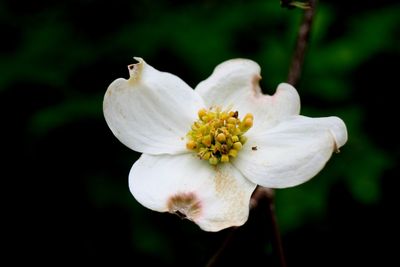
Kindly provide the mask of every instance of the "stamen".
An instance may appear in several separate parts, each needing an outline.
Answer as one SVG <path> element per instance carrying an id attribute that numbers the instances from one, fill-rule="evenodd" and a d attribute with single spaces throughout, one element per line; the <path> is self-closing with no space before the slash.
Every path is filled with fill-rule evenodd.
<path id="1" fill-rule="evenodd" d="M 216 165 L 221 162 L 226 163 L 237 156 L 247 139 L 244 135 L 253 125 L 254 116 L 248 112 L 242 120 L 240 120 L 238 111 L 232 111 L 228 110 L 222 111 L 220 107 L 216 107 L 208 110 L 202 109 L 198 111 L 198 115 L 199 119 L 192 124 L 187 136 L 189 140 L 186 145 L 189 150 L 196 151 L 199 158 L 207 161 L 212 165 Z"/>
<path id="2" fill-rule="evenodd" d="M 221 158 L 221 162 L 225 162 L 223 163 L 229 162 L 229 156 L 227 155 L 222 155 Z"/>
<path id="3" fill-rule="evenodd" d="M 213 157 L 209 159 L 209 163 L 212 165 L 217 165 L 219 161 L 218 158 L 214 157 Z"/>
<path id="4" fill-rule="evenodd" d="M 233 157 L 233 158 L 237 157 L 238 151 L 239 150 L 231 149 L 229 152 L 229 156 Z"/>
<path id="5" fill-rule="evenodd" d="M 240 142 L 236 142 L 233 144 L 233 148 L 238 151 L 242 149 L 242 143 Z"/>
<path id="6" fill-rule="evenodd" d="M 195 141 L 191 140 L 189 141 L 188 141 L 186 145 L 188 149 L 192 150 L 196 148 L 196 146 L 197 146 Z"/>
<path id="7" fill-rule="evenodd" d="M 207 110 L 206 109 L 202 109 L 198 111 L 198 115 L 200 119 L 203 119 L 201 118 L 207 114 Z"/>
<path id="8" fill-rule="evenodd" d="M 217 135 L 217 141 L 220 142 L 221 142 L 221 143 L 226 141 L 226 137 L 225 134 L 221 133 Z"/>

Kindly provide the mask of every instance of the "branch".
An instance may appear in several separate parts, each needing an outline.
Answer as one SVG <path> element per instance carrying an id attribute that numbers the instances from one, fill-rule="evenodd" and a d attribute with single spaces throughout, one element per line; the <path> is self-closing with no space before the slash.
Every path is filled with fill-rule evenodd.
<path id="1" fill-rule="evenodd" d="M 208 262 L 206 266 L 207 267 L 212 267 L 217 266 L 218 261 L 223 252 L 224 252 L 231 242 L 232 239 L 235 233 L 236 233 L 237 227 L 233 227 L 228 234 L 225 240 L 221 246 Z"/>
<path id="2" fill-rule="evenodd" d="M 315 12 L 316 0 L 309 0 L 309 8 L 305 9 L 303 20 L 299 30 L 295 51 L 289 71 L 287 82 L 295 86 L 298 82 L 300 77 L 304 60 L 306 50 L 308 41 L 310 36 L 311 28 Z"/>
<path id="3" fill-rule="evenodd" d="M 268 207 L 267 213 L 269 218 L 271 222 L 271 233 L 273 245 L 273 249 L 275 250 L 275 254 L 277 255 L 279 264 L 280 267 L 286 267 L 286 263 L 279 229 L 277 220 L 275 212 L 275 203 L 274 199 L 275 195 L 273 189 L 258 186 L 255 192 L 252 197 L 251 202 L 252 207 L 256 207 L 261 200 L 266 200 Z"/>
<path id="4" fill-rule="evenodd" d="M 297 8 L 295 7 L 302 9 L 306 9 L 310 8 L 310 3 L 308 2 L 303 2 L 287 0 L 281 0 L 281 7 L 287 8 L 290 9 Z"/>
<path id="5" fill-rule="evenodd" d="M 316 0 L 311 0 L 307 3 L 287 0 L 281 0 L 281 6 L 291 9 L 296 7 L 305 9 L 303 20 L 299 30 L 296 46 L 289 72 L 287 82 L 293 85 L 296 85 L 300 77 L 305 55 L 307 45 L 310 35 L 311 27 L 315 12 Z M 258 186 L 252 196 L 250 204 L 250 208 L 256 208 L 261 200 L 265 199 L 268 204 L 268 216 L 271 222 L 271 235 L 273 239 L 273 247 L 279 260 L 280 267 L 286 267 L 286 263 L 284 255 L 282 243 L 276 216 L 275 212 L 274 193 L 273 189 Z M 224 242 L 218 250 L 209 261 L 206 266 L 208 267 L 212 267 L 216 266 L 218 260 L 222 254 L 229 245 L 238 228 L 234 227 L 226 238 Z"/>

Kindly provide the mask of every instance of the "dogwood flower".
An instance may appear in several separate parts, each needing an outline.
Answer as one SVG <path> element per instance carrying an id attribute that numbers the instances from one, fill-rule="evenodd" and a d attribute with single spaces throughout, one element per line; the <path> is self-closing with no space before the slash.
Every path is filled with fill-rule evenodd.
<path id="1" fill-rule="evenodd" d="M 241 226 L 248 219 L 250 198 L 257 185 L 272 188 L 282 188 L 296 186 L 309 180 L 321 170 L 334 152 L 347 142 L 347 131 L 344 122 L 336 117 L 312 118 L 299 115 L 300 109 L 300 98 L 295 88 L 285 82 L 279 85 L 274 95 L 263 95 L 258 84 L 261 78 L 259 65 L 251 60 L 235 59 L 224 62 L 215 68 L 211 76 L 199 84 L 194 90 L 178 77 L 169 73 L 159 71 L 149 65 L 141 58 L 135 58 L 139 63 L 128 66 L 130 79 L 119 78 L 110 84 L 104 97 L 103 108 L 106 122 L 116 137 L 128 147 L 143 154 L 134 164 L 129 174 L 129 187 L 136 200 L 144 206 L 156 211 L 175 213 L 194 222 L 206 231 L 217 231 L 232 226 Z"/>

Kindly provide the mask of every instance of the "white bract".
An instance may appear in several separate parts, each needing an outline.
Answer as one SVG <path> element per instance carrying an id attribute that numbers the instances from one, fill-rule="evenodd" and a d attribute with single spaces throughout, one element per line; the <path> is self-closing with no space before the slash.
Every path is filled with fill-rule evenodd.
<path id="1" fill-rule="evenodd" d="M 199 84 L 194 90 L 178 77 L 166 72 L 160 72 L 144 62 L 142 58 L 134 58 L 140 62 L 129 66 L 130 79 L 116 79 L 109 87 L 105 95 L 103 106 L 105 118 L 109 127 L 117 138 L 128 147 L 143 154 L 134 164 L 129 175 L 129 188 L 138 202 L 154 211 L 175 213 L 193 221 L 206 231 L 217 231 L 232 226 L 241 226 L 248 219 L 250 198 L 257 185 L 272 188 L 282 188 L 296 186 L 309 180 L 321 170 L 334 152 L 347 142 L 346 126 L 342 120 L 336 117 L 312 118 L 299 115 L 300 109 L 300 98 L 295 88 L 285 82 L 279 85 L 274 95 L 263 95 L 259 87 L 260 68 L 256 62 L 244 59 L 235 59 L 224 62 L 217 67 L 209 78 Z"/>

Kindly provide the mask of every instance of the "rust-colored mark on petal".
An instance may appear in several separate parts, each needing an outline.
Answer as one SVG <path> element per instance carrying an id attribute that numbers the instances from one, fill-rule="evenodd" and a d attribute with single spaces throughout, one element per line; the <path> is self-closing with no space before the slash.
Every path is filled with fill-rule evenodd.
<path id="1" fill-rule="evenodd" d="M 230 172 L 223 171 L 219 168 L 216 168 L 215 185 L 215 189 L 216 191 L 220 196 L 227 197 L 226 191 L 227 192 L 237 192 L 233 194 L 227 194 L 233 196 L 237 199 L 243 198 L 242 197 L 242 192 L 238 186 L 236 179 Z"/>
<path id="2" fill-rule="evenodd" d="M 130 76 L 129 81 L 130 83 L 138 81 L 140 77 L 142 70 L 143 66 L 143 62 L 140 58 L 139 63 L 133 64 L 128 65 L 129 74 Z"/>
<path id="3" fill-rule="evenodd" d="M 184 219 L 194 220 L 197 216 L 198 217 L 201 211 L 201 205 L 199 200 L 195 194 L 193 193 L 180 193 L 169 198 L 167 205 L 168 205 L 168 211 L 177 215 L 181 218 Z"/>
<path id="4" fill-rule="evenodd" d="M 333 139 L 333 152 L 338 153 L 340 153 L 339 146 L 338 146 L 336 137 L 333 131 L 331 130 L 329 131 Z"/>
<path id="5" fill-rule="evenodd" d="M 257 95 L 258 95 L 262 93 L 261 90 L 260 85 L 259 87 L 259 82 L 261 79 L 262 78 L 261 75 L 257 74 L 255 75 L 254 75 L 251 82 L 252 84 L 252 88 L 256 96 Z"/>
<path id="6" fill-rule="evenodd" d="M 340 153 L 340 151 L 337 145 L 336 141 L 334 141 L 333 146 L 333 151 L 336 153 Z"/>
<path id="7" fill-rule="evenodd" d="M 216 168 L 215 185 L 215 189 L 217 193 L 222 194 L 224 190 L 231 186 L 230 183 L 231 177 L 230 179 L 229 175 L 223 172 L 218 168 Z"/>
<path id="8" fill-rule="evenodd" d="M 226 203 L 230 203 L 224 211 L 225 214 L 229 214 L 231 220 L 235 220 L 243 214 L 238 213 L 238 208 L 248 205 L 249 198 L 246 195 L 246 191 L 241 188 L 238 182 L 233 173 L 233 170 L 228 171 L 217 167 L 214 180 L 215 190 L 217 195 L 222 201 Z"/>

